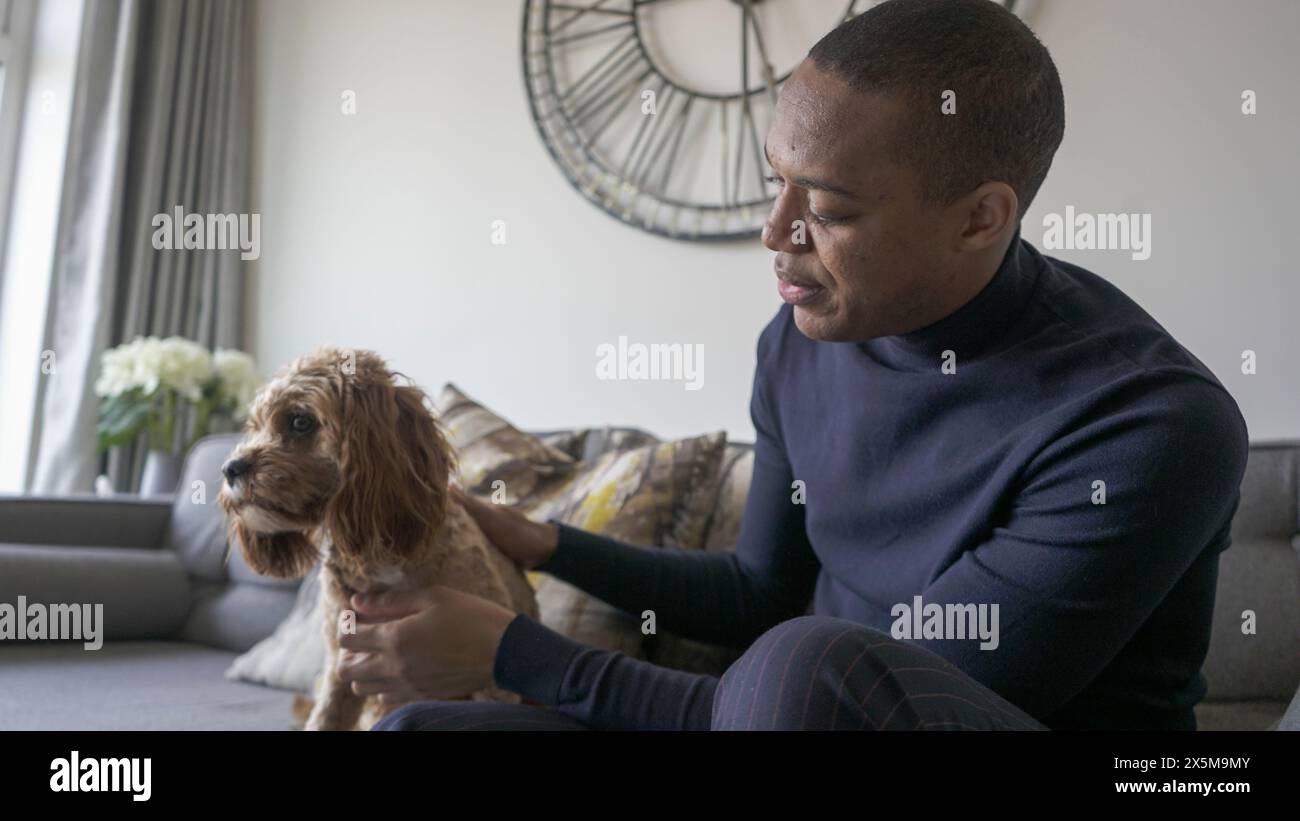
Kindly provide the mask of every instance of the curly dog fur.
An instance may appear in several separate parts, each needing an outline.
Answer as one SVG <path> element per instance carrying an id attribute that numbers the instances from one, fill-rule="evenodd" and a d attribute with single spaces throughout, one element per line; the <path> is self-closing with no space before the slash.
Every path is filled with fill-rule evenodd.
<path id="1" fill-rule="evenodd" d="M 323 348 L 288 365 L 259 392 L 251 407 L 244 437 L 223 468 L 226 478 L 218 500 L 249 565 L 264 576 L 299 577 L 322 561 L 321 592 L 327 642 L 327 662 L 306 729 L 365 729 L 401 703 L 354 695 L 335 673 L 339 619 L 353 594 L 415 589 L 440 584 L 476 595 L 536 618 L 538 612 L 532 589 L 520 568 L 492 545 L 461 505 L 447 492 L 455 458 L 417 386 L 401 384 L 377 354 L 365 351 Z M 475 700 L 520 701 L 516 695 L 495 689 L 464 695 Z"/>

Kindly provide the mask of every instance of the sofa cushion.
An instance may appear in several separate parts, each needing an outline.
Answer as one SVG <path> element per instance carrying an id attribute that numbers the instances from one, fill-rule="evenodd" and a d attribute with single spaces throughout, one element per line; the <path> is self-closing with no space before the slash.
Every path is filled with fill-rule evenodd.
<path id="1" fill-rule="evenodd" d="M 1210 701 L 1289 699 L 1300 684 L 1300 556 L 1297 532 L 1300 528 L 1300 443 L 1290 442 L 1252 443 L 1241 487 L 1241 500 L 1232 522 L 1233 545 L 1221 556 L 1212 639 L 1204 669 Z M 1255 614 L 1255 633 L 1242 633 L 1243 613 L 1248 610 Z"/>
<path id="2" fill-rule="evenodd" d="M 156 548 L 160 543 L 171 511 L 167 501 L 130 496 L 95 496 L 87 494 L 73 494 L 62 496 L 0 495 L 0 542 L 80 546 Z"/>
<path id="3" fill-rule="evenodd" d="M 1300 559 L 1286 538 L 1238 538 L 1220 557 L 1211 642 L 1203 669 L 1207 684 L 1207 699 L 1219 701 L 1262 700 L 1288 701 L 1300 683 Z M 1243 633 L 1245 611 L 1254 613 L 1254 633 Z"/>
<path id="4" fill-rule="evenodd" d="M 237 658 L 225 672 L 226 678 L 303 692 L 313 692 L 315 681 L 324 664 L 325 656 L 324 626 L 319 605 L 319 564 L 304 579 L 298 591 L 292 610 L 271 635 Z"/>
<path id="5" fill-rule="evenodd" d="M 1298 687 L 1294 696 L 1287 707 L 1285 712 L 1277 725 L 1276 729 L 1286 731 L 1300 731 L 1300 687 Z"/>
<path id="6" fill-rule="evenodd" d="M 1251 445 L 1241 487 L 1241 500 L 1232 523 L 1233 539 L 1270 537 L 1290 539 L 1300 527 L 1300 444 L 1265 443 Z"/>
<path id="7" fill-rule="evenodd" d="M 1256 701 L 1203 701 L 1194 708 L 1198 730 L 1207 731 L 1232 730 L 1271 730 L 1276 728 L 1287 706 L 1286 701 L 1270 700 Z"/>
<path id="8" fill-rule="evenodd" d="M 248 583 L 196 582 L 190 611 L 179 637 L 183 640 L 229 651 L 244 652 L 272 634 L 276 628 L 292 610 L 296 595 L 293 589 Z"/>
<path id="9" fill-rule="evenodd" d="M 292 693 L 225 680 L 222 675 L 234 654 L 182 642 L 109 642 L 93 653 L 65 643 L 0 646 L 0 665 L 5 683 L 0 689 L 0 730 L 268 730 L 292 729 Z"/>
<path id="10" fill-rule="evenodd" d="M 15 605 L 19 594 L 30 604 L 103 604 L 101 640 L 152 639 L 173 638 L 184 621 L 190 605 L 190 583 L 178 558 L 170 551 L 149 549 L 0 544 L 0 603 Z"/>
<path id="11" fill-rule="evenodd" d="M 225 581 L 228 577 L 225 563 L 227 551 L 227 523 L 217 504 L 217 496 L 221 489 L 222 478 L 220 468 L 240 439 L 236 433 L 203 438 L 192 447 L 183 464 L 181 481 L 173 501 L 171 515 L 164 536 L 164 545 L 174 551 L 192 577 L 207 581 Z"/>

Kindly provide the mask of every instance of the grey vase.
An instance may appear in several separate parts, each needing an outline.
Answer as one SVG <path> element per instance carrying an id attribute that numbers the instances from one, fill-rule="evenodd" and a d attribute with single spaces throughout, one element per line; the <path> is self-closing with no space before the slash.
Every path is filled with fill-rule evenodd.
<path id="1" fill-rule="evenodd" d="M 141 480 L 140 494 L 146 496 L 168 495 L 175 492 L 179 481 L 182 462 L 182 455 L 152 449 L 147 455 Z"/>

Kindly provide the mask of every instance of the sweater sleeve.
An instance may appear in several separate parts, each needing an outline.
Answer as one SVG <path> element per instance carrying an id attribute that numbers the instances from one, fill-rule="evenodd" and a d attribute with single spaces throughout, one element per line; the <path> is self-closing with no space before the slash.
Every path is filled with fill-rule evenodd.
<path id="1" fill-rule="evenodd" d="M 718 678 L 673 670 L 629 657 L 622 652 L 597 649 L 575 642 L 521 613 L 507 627 L 495 656 L 494 679 L 498 686 L 557 709 L 598 730 L 710 730 L 712 706 Z"/>

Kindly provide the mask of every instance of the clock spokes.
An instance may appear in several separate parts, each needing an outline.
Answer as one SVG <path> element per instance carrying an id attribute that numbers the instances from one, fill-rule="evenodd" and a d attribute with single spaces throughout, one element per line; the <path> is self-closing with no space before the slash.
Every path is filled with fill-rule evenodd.
<path id="1" fill-rule="evenodd" d="M 819 34 L 871 3 L 858 0 L 756 0 L 586 0 L 582 2 L 526 1 L 522 57 L 530 106 L 542 139 L 572 185 L 591 201 L 618 219 L 655 233 L 693 239 L 729 239 L 758 235 L 776 190 L 767 183 L 762 147 L 780 86 Z M 812 8 L 820 5 L 825 19 L 806 31 Z"/>

